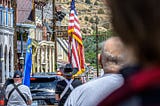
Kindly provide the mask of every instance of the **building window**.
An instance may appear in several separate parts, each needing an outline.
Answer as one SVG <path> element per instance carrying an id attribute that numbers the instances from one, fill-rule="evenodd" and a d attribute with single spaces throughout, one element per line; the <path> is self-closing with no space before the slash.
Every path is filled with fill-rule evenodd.
<path id="1" fill-rule="evenodd" d="M 0 25 L 2 25 L 2 10 L 0 10 Z"/>
<path id="2" fill-rule="evenodd" d="M 6 24 L 6 12 L 7 11 L 3 10 L 3 22 L 2 22 L 5 27 Z"/>
<path id="3" fill-rule="evenodd" d="M 9 54 L 9 74 L 11 78 L 11 70 L 12 72 L 11 65 L 12 67 L 11 61 L 12 57 L 11 59 L 11 49 L 10 47 Z"/>
<path id="4" fill-rule="evenodd" d="M 17 32 L 17 40 L 21 41 L 19 40 L 21 40 L 21 36 L 19 32 Z"/>
<path id="5" fill-rule="evenodd" d="M 11 20 L 12 16 L 11 18 L 11 12 L 8 12 L 8 26 L 11 27 L 12 27 L 11 24 Z"/>
<path id="6" fill-rule="evenodd" d="M 11 18 L 10 16 L 11 20 L 10 18 L 11 23 L 11 27 L 13 27 L 13 9 L 9 10 L 11 11 Z"/>
<path id="7" fill-rule="evenodd" d="M 6 21 L 5 26 L 8 26 L 8 8 L 6 8 Z"/>
<path id="8" fill-rule="evenodd" d="M 5 79 L 7 77 L 6 73 L 7 69 L 7 46 L 5 46 L 5 48 L 4 59 L 5 69 L 4 67 L 5 71 Z"/>

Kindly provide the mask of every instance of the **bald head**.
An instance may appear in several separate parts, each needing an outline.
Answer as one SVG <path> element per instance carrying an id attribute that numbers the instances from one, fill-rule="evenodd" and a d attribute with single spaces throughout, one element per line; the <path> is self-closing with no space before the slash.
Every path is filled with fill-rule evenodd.
<path id="1" fill-rule="evenodd" d="M 125 59 L 126 60 L 128 55 L 126 54 L 128 53 L 126 48 L 122 42 L 121 41 L 119 37 L 112 37 L 110 38 L 104 42 L 104 43 L 101 54 L 101 63 L 105 72 L 108 73 L 117 73 L 124 64 L 126 64 L 126 63 Z"/>
<path id="2" fill-rule="evenodd" d="M 123 50 L 124 52 L 125 48 L 123 44 L 119 38 L 120 37 L 112 37 L 107 40 L 106 41 L 104 44 L 104 50 L 105 52 L 109 52 L 111 55 L 118 56 L 124 53 Z"/>

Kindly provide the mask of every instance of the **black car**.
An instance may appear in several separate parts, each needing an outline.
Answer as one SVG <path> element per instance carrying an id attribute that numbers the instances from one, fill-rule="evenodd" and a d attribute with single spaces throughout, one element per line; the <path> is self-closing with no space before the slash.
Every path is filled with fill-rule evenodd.
<path id="1" fill-rule="evenodd" d="M 5 91 L 6 87 L 10 84 L 13 84 L 14 82 L 15 81 L 11 78 L 8 78 L 3 85 L 3 87 L 1 87 L 0 91 L 1 89 L 0 94 L 0 106 L 6 106 L 6 103 L 7 101 L 5 97 Z"/>
<path id="2" fill-rule="evenodd" d="M 63 77 L 56 75 L 48 76 L 44 75 L 46 76 L 32 76 L 30 82 L 30 88 L 33 100 L 32 102 L 32 106 L 45 105 L 54 105 L 56 103 L 55 96 L 55 91 L 56 85 L 58 81 L 63 79 Z"/>

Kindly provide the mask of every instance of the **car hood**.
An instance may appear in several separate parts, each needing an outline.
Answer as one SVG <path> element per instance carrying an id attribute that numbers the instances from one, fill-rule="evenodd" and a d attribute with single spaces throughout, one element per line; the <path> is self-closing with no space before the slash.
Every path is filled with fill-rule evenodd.
<path id="1" fill-rule="evenodd" d="M 55 90 L 51 89 L 47 89 L 46 88 L 42 89 L 31 89 L 31 93 L 36 93 L 41 92 L 46 93 L 44 92 L 48 93 L 52 93 L 51 94 L 55 93 Z"/>
<path id="2" fill-rule="evenodd" d="M 55 90 L 54 92 L 52 91 L 51 93 L 51 90 L 48 90 L 44 89 L 46 90 L 40 89 L 33 89 L 35 90 L 31 90 L 31 92 L 33 99 L 36 98 L 53 98 L 55 94 Z"/>

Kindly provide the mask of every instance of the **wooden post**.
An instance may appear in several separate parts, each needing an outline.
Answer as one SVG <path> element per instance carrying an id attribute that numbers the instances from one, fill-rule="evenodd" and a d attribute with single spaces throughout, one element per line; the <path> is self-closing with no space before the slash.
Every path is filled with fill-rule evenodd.
<path id="1" fill-rule="evenodd" d="M 13 36 L 14 41 L 13 39 L 14 45 L 14 70 L 17 70 L 18 68 L 18 62 L 17 49 L 17 33 L 16 29 L 17 29 L 16 25 L 17 21 L 17 4 L 16 0 L 12 0 L 12 4 L 11 2 L 14 12 L 13 16 L 14 15 L 13 25 L 14 27 L 14 38 Z"/>
<path id="2" fill-rule="evenodd" d="M 57 40 L 56 36 L 55 27 L 56 27 L 56 23 L 55 10 L 55 0 L 52 1 L 53 15 L 53 31 L 52 40 L 54 41 L 55 45 L 55 57 L 54 55 L 55 59 L 55 63 L 54 61 L 55 67 L 55 73 L 57 70 L 57 45 L 56 38 Z"/>

